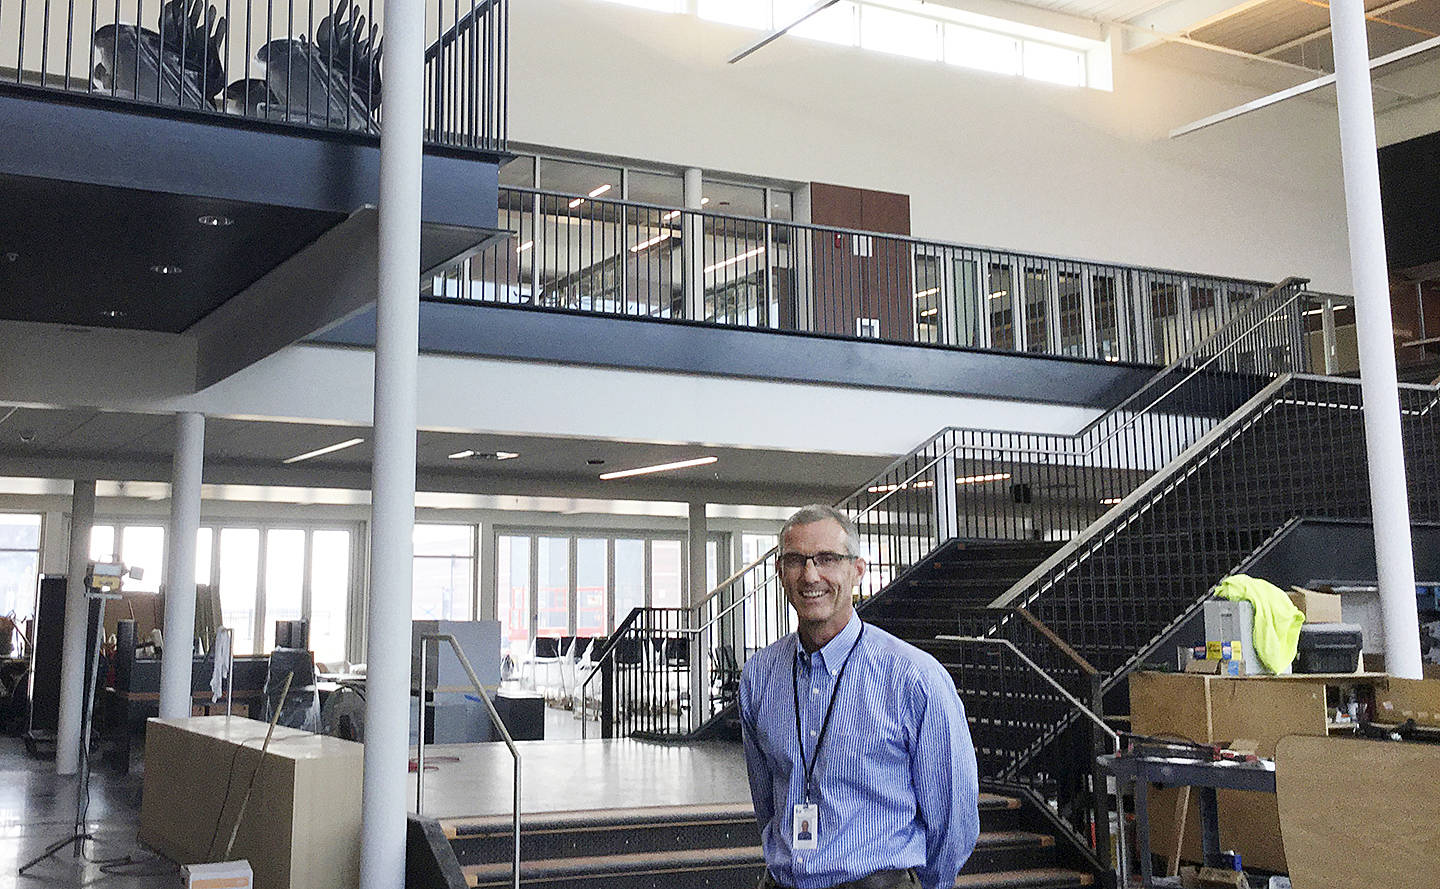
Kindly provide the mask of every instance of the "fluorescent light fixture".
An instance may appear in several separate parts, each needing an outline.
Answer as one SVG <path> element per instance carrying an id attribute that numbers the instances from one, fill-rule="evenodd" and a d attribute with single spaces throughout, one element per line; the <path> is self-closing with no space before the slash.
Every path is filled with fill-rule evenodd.
<path id="1" fill-rule="evenodd" d="M 940 289 L 939 287 L 934 287 L 915 294 L 915 298 L 924 298 L 939 293 Z"/>
<path id="2" fill-rule="evenodd" d="M 1122 498 L 1115 497 L 1113 498 L 1105 498 L 1100 501 L 1101 505 L 1113 506 L 1122 502 Z"/>
<path id="3" fill-rule="evenodd" d="M 673 233 L 669 232 L 665 232 L 632 246 L 629 250 L 633 253 L 637 253 L 663 242 L 673 237 Z"/>
<path id="4" fill-rule="evenodd" d="M 895 484 L 871 486 L 867 488 L 867 492 L 874 493 L 886 493 L 897 490 L 901 490 L 909 488 L 922 489 L 934 487 L 934 480 L 923 480 L 910 484 Z"/>
<path id="5" fill-rule="evenodd" d="M 713 456 L 698 458 L 606 473 L 599 475 L 600 480 L 609 480 L 628 477 L 676 470 L 711 464 L 718 461 L 718 457 Z"/>
<path id="6" fill-rule="evenodd" d="M 921 317 L 929 317 L 934 316 L 938 314 L 938 308 L 931 308 L 920 313 Z"/>
<path id="7" fill-rule="evenodd" d="M 973 484 L 977 484 L 996 481 L 1010 480 L 1012 473 L 1005 472 L 1003 473 L 996 473 L 963 477 L 956 478 L 956 485 Z"/>
<path id="8" fill-rule="evenodd" d="M 706 197 L 702 197 L 701 201 L 701 205 L 704 206 L 710 202 L 710 198 Z"/>
<path id="9" fill-rule="evenodd" d="M 990 298 L 994 299 L 998 299 L 1003 298 L 1009 295 L 1007 290 L 999 290 L 989 294 Z"/>
<path id="10" fill-rule="evenodd" d="M 1310 309 L 1303 312 L 1304 316 L 1310 316 L 1322 314 L 1324 310 L 1323 308 L 1317 308 L 1313 309 Z"/>
<path id="11" fill-rule="evenodd" d="M 525 242 L 517 247 L 517 254 L 525 252 L 533 248 L 534 244 L 533 240 Z"/>
<path id="12" fill-rule="evenodd" d="M 581 205 L 585 200 L 585 198 L 577 198 L 569 202 L 568 206 L 570 209 L 574 209 Z"/>
<path id="13" fill-rule="evenodd" d="M 749 251 L 719 262 L 712 264 L 703 270 L 707 274 L 757 256 L 764 253 L 766 249 L 763 245 Z"/>
<path id="14" fill-rule="evenodd" d="M 292 464 L 332 453 L 358 445 L 364 442 L 365 438 L 354 438 L 342 442 L 287 458 L 281 463 Z"/>
<path id="15" fill-rule="evenodd" d="M 502 461 L 517 458 L 520 454 L 513 452 L 500 451 L 490 452 L 480 452 L 473 450 L 465 450 L 454 453 L 448 455 L 448 459 L 456 460 L 472 458 L 482 460 L 487 460 Z"/>
<path id="16" fill-rule="evenodd" d="M 681 210 L 674 210 L 661 217 L 661 221 L 669 221 L 681 215 Z"/>
<path id="17" fill-rule="evenodd" d="M 611 190 L 613 185 L 606 183 L 588 192 L 588 197 L 595 198 Z"/>

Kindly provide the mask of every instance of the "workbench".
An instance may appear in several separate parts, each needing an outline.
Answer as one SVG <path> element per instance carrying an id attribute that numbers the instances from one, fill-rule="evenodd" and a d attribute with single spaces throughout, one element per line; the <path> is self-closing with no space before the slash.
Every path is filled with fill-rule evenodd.
<path id="1" fill-rule="evenodd" d="M 1127 785 L 1133 785 L 1136 815 L 1136 836 L 1141 868 L 1142 886 L 1146 889 L 1172 885 L 1169 881 L 1157 882 L 1153 872 L 1149 810 L 1150 785 L 1165 787 L 1198 787 L 1203 863 L 1209 866 L 1220 866 L 1221 847 L 1217 790 L 1222 789 L 1274 794 L 1276 789 L 1275 765 L 1273 761 L 1263 760 L 1255 762 L 1217 761 L 1138 755 L 1120 756 L 1108 755 L 1097 758 L 1100 767 L 1117 779 L 1116 799 L 1123 799 Z M 1122 811 L 1119 822 L 1124 823 Z"/>

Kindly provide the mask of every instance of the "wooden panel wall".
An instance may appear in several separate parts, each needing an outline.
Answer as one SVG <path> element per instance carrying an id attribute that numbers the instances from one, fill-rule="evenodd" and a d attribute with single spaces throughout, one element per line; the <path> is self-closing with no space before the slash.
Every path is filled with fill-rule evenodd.
<path id="1" fill-rule="evenodd" d="M 851 235 L 816 238 L 812 244 L 812 274 L 816 331 L 855 336 L 857 318 L 875 318 L 880 320 L 880 335 L 887 339 L 911 340 L 914 330 L 911 262 L 908 244 L 878 239 L 871 241 L 868 257 Z M 910 234 L 910 200 L 908 195 L 817 183 L 811 183 L 811 221 L 818 225 L 902 235 Z"/>

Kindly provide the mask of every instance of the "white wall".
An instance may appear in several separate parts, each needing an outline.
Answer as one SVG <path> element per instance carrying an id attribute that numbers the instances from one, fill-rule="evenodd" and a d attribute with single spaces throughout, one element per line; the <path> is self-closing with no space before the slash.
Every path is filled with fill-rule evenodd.
<path id="1" fill-rule="evenodd" d="M 1318 289 L 1350 289 L 1335 109 L 1318 101 L 1294 100 L 1181 139 L 1166 139 L 1168 130 L 1289 84 L 1262 66 L 1171 46 L 1115 59 L 1114 92 L 1065 88 L 785 37 L 737 65 L 724 64 L 729 53 L 755 39 L 755 32 L 593 0 L 533 0 L 513 5 L 510 110 L 512 140 L 799 181 L 817 181 L 909 193 L 915 234 L 972 244 L 1269 280 L 1293 274 L 1311 277 Z M 1252 83 L 1226 82 L 1204 72 L 1236 66 Z"/>

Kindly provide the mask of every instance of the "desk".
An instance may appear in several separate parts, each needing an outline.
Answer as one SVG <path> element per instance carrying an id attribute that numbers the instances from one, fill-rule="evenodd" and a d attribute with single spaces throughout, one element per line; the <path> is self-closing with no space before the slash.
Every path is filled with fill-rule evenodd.
<path id="1" fill-rule="evenodd" d="M 1150 785 L 1198 787 L 1201 818 L 1201 841 L 1205 865 L 1216 865 L 1220 851 L 1217 788 L 1275 794 L 1276 783 L 1274 762 L 1270 761 L 1247 763 L 1225 761 L 1215 762 L 1164 757 L 1107 755 L 1098 758 L 1099 766 L 1117 779 L 1116 799 L 1123 799 L 1124 785 L 1134 784 L 1138 851 L 1140 856 L 1142 885 L 1147 888 L 1163 885 L 1155 881 L 1151 859 L 1151 844 L 1148 808 Z"/>

